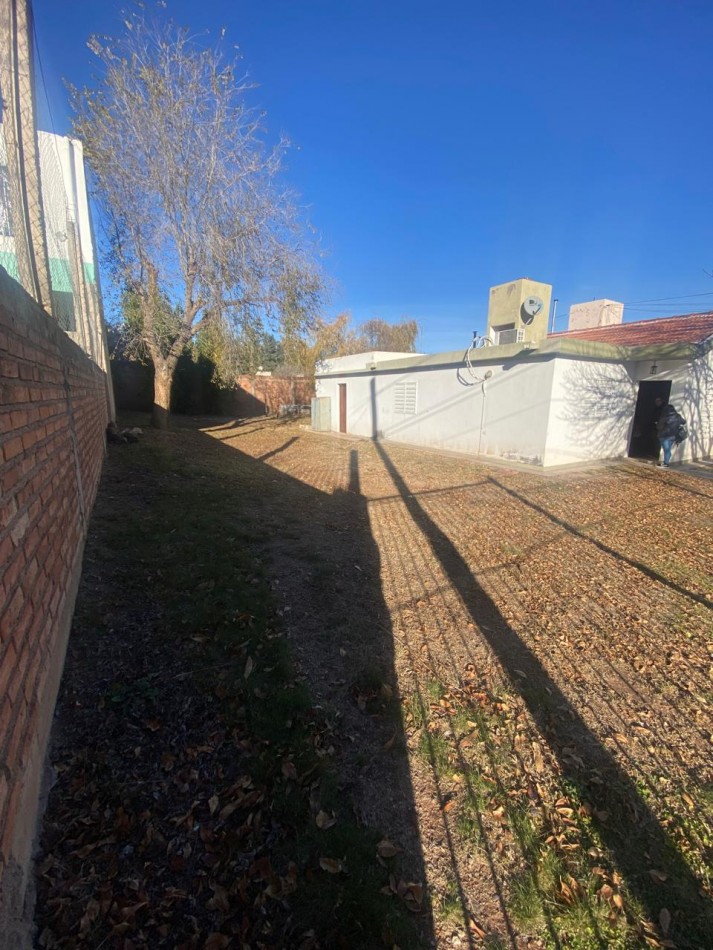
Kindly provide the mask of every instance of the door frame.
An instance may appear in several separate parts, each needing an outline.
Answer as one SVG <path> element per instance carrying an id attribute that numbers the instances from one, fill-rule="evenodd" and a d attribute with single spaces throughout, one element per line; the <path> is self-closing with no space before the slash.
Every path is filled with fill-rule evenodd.
<path id="1" fill-rule="evenodd" d="M 627 457 L 657 460 L 660 450 L 660 446 L 655 430 L 655 400 L 658 396 L 668 403 L 672 384 L 672 380 L 640 380 L 628 447 Z"/>

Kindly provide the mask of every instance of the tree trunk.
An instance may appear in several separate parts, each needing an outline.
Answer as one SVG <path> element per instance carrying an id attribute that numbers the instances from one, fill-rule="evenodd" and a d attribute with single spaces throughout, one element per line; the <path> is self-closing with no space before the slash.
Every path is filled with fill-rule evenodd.
<path id="1" fill-rule="evenodd" d="M 155 364 L 154 397 L 151 422 L 155 428 L 165 430 L 169 428 L 171 388 L 173 373 L 176 364 L 170 365 L 165 364 L 159 365 Z"/>

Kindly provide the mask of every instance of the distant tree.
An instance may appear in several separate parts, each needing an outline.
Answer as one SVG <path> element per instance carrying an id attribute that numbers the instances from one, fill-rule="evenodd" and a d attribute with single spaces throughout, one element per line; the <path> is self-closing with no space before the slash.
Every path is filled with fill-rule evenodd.
<path id="1" fill-rule="evenodd" d="M 391 324 L 379 319 L 374 319 L 356 328 L 351 325 L 351 315 L 346 311 L 331 321 L 317 319 L 308 333 L 296 338 L 283 341 L 286 361 L 295 370 L 312 378 L 320 364 L 330 357 L 337 357 L 375 350 L 389 350 L 399 352 L 414 352 L 419 329 L 416 321 L 405 320 L 398 324 Z"/>
<path id="2" fill-rule="evenodd" d="M 359 352 L 362 348 L 362 343 L 357 332 L 350 327 L 350 314 L 342 313 L 331 321 L 317 319 L 307 334 L 289 335 L 282 340 L 285 366 L 289 372 L 302 374 L 310 378 L 314 377 L 315 369 L 321 361 L 331 356 L 344 355 Z"/>
<path id="3" fill-rule="evenodd" d="M 103 65 L 103 78 L 97 89 L 73 90 L 74 132 L 82 140 L 112 235 L 110 261 L 117 284 L 127 289 L 136 312 L 133 327 L 155 368 L 154 425 L 168 425 L 171 383 L 178 358 L 188 343 L 213 325 L 232 326 L 234 338 L 246 340 L 274 328 L 293 337 L 309 332 L 320 301 L 322 282 L 303 238 L 293 200 L 280 184 L 281 162 L 286 143 L 269 150 L 262 141 L 261 118 L 247 104 L 248 85 L 236 79 L 234 64 L 223 60 L 220 48 L 205 49 L 185 30 L 172 24 L 151 22 L 140 11 L 125 21 L 125 34 L 116 40 L 91 38 L 90 47 Z"/>
<path id="4" fill-rule="evenodd" d="M 284 363 L 284 352 L 282 344 L 274 335 L 267 333 L 263 335 L 260 344 L 260 364 L 267 371 L 274 371 L 281 367 Z"/>
<path id="5" fill-rule="evenodd" d="M 383 320 L 376 318 L 363 323 L 359 329 L 359 333 L 365 344 L 365 350 L 380 350 L 398 352 L 415 352 L 420 327 L 416 321 L 406 319 L 396 324 L 390 324 Z"/>

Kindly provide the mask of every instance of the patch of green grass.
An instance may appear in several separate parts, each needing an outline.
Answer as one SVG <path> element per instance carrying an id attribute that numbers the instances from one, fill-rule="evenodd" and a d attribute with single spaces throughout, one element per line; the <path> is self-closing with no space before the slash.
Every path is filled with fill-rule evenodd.
<path id="1" fill-rule="evenodd" d="M 477 788 L 469 788 L 464 800 L 460 807 L 456 820 L 456 827 L 458 834 L 468 842 L 478 844 L 482 839 L 481 816 L 483 811 L 484 799 Z"/>
<path id="2" fill-rule="evenodd" d="M 448 741 L 440 734 L 436 732 L 432 733 L 424 731 L 420 739 L 419 750 L 422 757 L 432 768 L 436 776 L 441 779 L 452 772 L 451 751 Z"/>
<path id="3" fill-rule="evenodd" d="M 620 923 L 610 921 L 606 904 L 600 902 L 591 891 L 583 899 L 575 901 L 572 905 L 558 909 L 553 918 L 553 929 L 557 936 L 557 943 L 551 936 L 547 943 L 549 947 L 564 946 L 573 950 L 593 950 L 597 948 L 604 950 L 628 950 L 641 944 L 627 928 L 625 919 Z"/>
<path id="4" fill-rule="evenodd" d="M 525 870 L 512 880 L 509 910 L 518 926 L 527 931 L 540 934 L 545 924 L 545 916 L 543 907 L 542 896 L 538 887 L 536 877 L 531 870 Z"/>
<path id="5" fill-rule="evenodd" d="M 437 895 L 435 899 L 436 909 L 437 915 L 442 922 L 452 925 L 463 925 L 465 915 L 463 905 L 457 885 L 454 881 L 450 881 L 443 892 Z"/>
<path id="6" fill-rule="evenodd" d="M 432 702 L 438 702 L 443 698 L 446 693 L 446 688 L 443 683 L 433 677 L 427 682 L 426 689 L 428 696 Z"/>
<path id="7" fill-rule="evenodd" d="M 428 721 L 428 710 L 425 706 L 422 697 L 418 692 L 414 692 L 405 702 L 406 719 L 417 729 L 423 728 Z"/>
<path id="8" fill-rule="evenodd" d="M 539 853 L 540 843 L 538 831 L 532 814 L 526 803 L 508 799 L 506 806 L 506 810 L 511 827 L 525 855 L 536 859 Z"/>
<path id="9" fill-rule="evenodd" d="M 451 719 L 451 727 L 454 733 L 459 739 L 469 735 L 472 731 L 472 726 L 469 724 L 473 721 L 470 714 L 466 709 L 459 708 Z"/>

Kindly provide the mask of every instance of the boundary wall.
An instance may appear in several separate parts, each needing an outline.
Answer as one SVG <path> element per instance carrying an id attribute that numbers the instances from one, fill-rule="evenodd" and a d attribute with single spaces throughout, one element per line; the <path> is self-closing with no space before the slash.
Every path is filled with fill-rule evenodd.
<path id="1" fill-rule="evenodd" d="M 80 576 L 87 525 L 98 487 L 105 451 L 105 429 L 108 421 L 107 376 L 6 272 L 0 267 L 0 949 L 29 947 L 32 906 L 32 855 L 46 751 Z"/>

